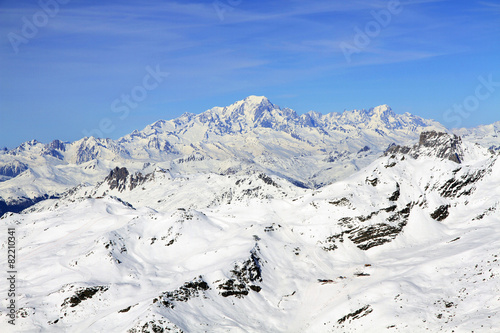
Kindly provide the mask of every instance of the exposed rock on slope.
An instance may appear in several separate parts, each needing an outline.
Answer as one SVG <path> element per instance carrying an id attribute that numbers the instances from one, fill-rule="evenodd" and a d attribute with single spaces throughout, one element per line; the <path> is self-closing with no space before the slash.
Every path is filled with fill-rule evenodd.
<path id="1" fill-rule="evenodd" d="M 446 159 L 460 164 L 464 158 L 464 152 L 461 143 L 461 138 L 455 135 L 451 135 L 447 133 L 431 131 L 432 132 L 422 132 L 420 135 L 419 142 L 412 147 L 393 144 L 384 152 L 384 155 L 399 154 L 397 153 L 409 155 L 414 158 L 418 158 L 420 155 L 425 156 L 433 156 L 442 159 Z"/>

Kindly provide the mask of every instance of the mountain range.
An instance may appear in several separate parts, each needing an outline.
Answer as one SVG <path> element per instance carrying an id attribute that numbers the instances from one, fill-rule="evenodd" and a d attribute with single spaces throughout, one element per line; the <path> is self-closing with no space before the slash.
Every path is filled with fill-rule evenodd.
<path id="1" fill-rule="evenodd" d="M 48 144 L 31 141 L 0 154 L 2 225 L 16 229 L 18 263 L 16 332 L 48 331 L 53 332 L 392 332 L 498 332 L 500 311 L 500 217 L 500 177 L 498 123 L 472 129 L 448 130 L 437 122 L 409 114 L 396 114 L 387 106 L 322 115 L 313 111 L 299 116 L 292 110 L 274 105 L 265 97 L 252 96 L 228 106 L 213 108 L 197 115 L 187 114 L 170 121 L 161 120 L 117 140 L 86 138 L 70 143 L 56 140 Z M 0 332 L 13 331 L 7 320 L 7 302 L 0 303 Z M 7 286 L 0 285 L 0 293 L 7 296 Z M 7 240 L 1 239 L 1 248 L 7 248 Z"/>
<path id="2" fill-rule="evenodd" d="M 317 188 L 341 179 L 366 166 L 374 160 L 391 144 L 405 144 L 417 139 L 422 130 L 447 131 L 441 124 L 409 114 L 397 115 L 386 104 L 369 110 L 356 110 L 324 115 L 312 111 L 299 116 L 293 110 L 276 106 L 264 97 L 251 96 L 226 107 L 216 107 L 197 115 L 186 114 L 169 121 L 161 120 L 116 140 L 87 137 L 71 143 L 55 140 L 47 144 L 32 140 L 13 149 L 0 151 L 0 211 L 19 211 L 38 201 L 51 197 L 59 196 L 67 190 L 80 184 L 94 184 L 103 178 L 116 166 L 125 167 L 134 172 L 150 172 L 157 166 L 181 174 L 208 173 L 227 174 L 256 170 L 280 176 L 299 186 L 307 188 Z M 496 127 L 485 131 L 491 136 L 498 131 Z M 480 136 L 471 131 L 472 141 Z"/>

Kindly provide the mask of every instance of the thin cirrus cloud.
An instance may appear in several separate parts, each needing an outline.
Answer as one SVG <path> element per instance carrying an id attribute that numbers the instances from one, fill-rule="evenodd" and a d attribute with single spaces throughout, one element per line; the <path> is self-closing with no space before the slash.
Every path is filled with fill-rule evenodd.
<path id="1" fill-rule="evenodd" d="M 40 9 L 33 1 L 11 1 L 1 3 L 2 17 L 0 24 L 0 69 L 3 75 L 0 79 L 0 110 L 13 110 L 3 117 L 3 124 L 16 124 L 14 114 L 24 114 L 28 119 L 32 108 L 58 119 L 69 107 L 87 116 L 82 122 L 94 123 L 109 113 L 109 104 L 118 96 L 130 90 L 144 75 L 146 66 L 159 66 L 171 75 L 137 109 L 149 117 L 173 118 L 185 111 L 196 113 L 206 107 L 252 94 L 264 94 L 280 105 L 299 108 L 299 112 L 317 108 L 321 112 L 339 111 L 359 100 L 362 107 L 381 102 L 398 106 L 406 103 L 389 91 L 399 91 L 398 83 L 416 78 L 416 82 L 426 75 L 442 83 L 443 89 L 432 92 L 416 91 L 419 99 L 405 102 L 419 104 L 418 110 L 425 109 L 431 103 L 441 103 L 444 107 L 464 98 L 478 76 L 494 72 L 493 55 L 498 48 L 498 4 L 488 1 L 457 2 L 444 0 L 427 0 L 401 1 L 401 13 L 391 16 L 391 21 L 347 60 L 341 43 L 354 45 L 356 34 L 374 20 L 373 12 L 387 10 L 389 0 L 369 0 L 339 1 L 325 0 L 229 1 L 225 0 L 187 1 L 121 1 L 91 2 L 75 0 L 60 6 L 59 12 L 26 44 L 20 45 L 19 53 L 15 54 L 6 36 L 11 32 L 20 33 L 23 17 L 29 18 Z M 358 99 L 372 88 L 373 82 L 388 87 L 386 91 L 377 90 L 381 98 Z M 81 124 L 64 124 L 67 138 L 78 138 Z M 114 135 L 124 134 L 133 125 L 124 123 L 123 131 Z M 454 80 L 448 83 L 449 76 L 457 76 L 466 81 Z M 55 131 L 64 125 L 56 122 L 53 126 Z M 331 101 L 333 95 L 343 99 Z"/>
<path id="2" fill-rule="evenodd" d="M 320 53 L 341 55 L 340 42 L 351 42 L 355 34 L 352 25 L 339 26 L 327 20 L 317 23 L 314 18 L 306 18 L 317 14 L 334 13 L 365 12 L 386 6 L 387 1 L 355 1 L 346 3 L 326 1 L 292 1 L 292 6 L 283 11 L 279 6 L 269 4 L 253 10 L 244 8 L 243 4 L 225 13 L 224 22 L 219 22 L 213 2 L 204 3 L 154 2 L 146 3 L 143 7 L 130 4 L 95 5 L 81 8 L 68 8 L 51 26 L 55 34 L 74 35 L 76 43 L 81 39 L 84 47 L 90 39 L 94 47 L 93 52 L 105 57 L 107 51 L 114 52 L 121 50 L 133 49 L 136 55 L 142 52 L 150 54 L 156 52 L 163 54 L 171 53 L 180 50 L 191 50 L 201 47 L 200 58 L 206 56 L 203 51 L 208 43 L 214 47 L 229 42 L 236 44 L 243 44 L 223 28 L 224 24 L 234 26 L 235 36 L 240 35 L 243 41 L 254 32 L 258 34 L 267 27 L 250 27 L 253 22 L 271 21 L 273 25 L 299 24 L 305 28 L 305 34 L 321 34 L 321 26 L 327 26 L 327 31 L 338 30 L 338 33 L 326 36 L 321 40 L 295 40 L 293 35 L 296 31 L 288 33 L 280 31 L 258 40 L 248 40 L 248 49 L 253 49 L 252 43 L 261 43 L 253 48 L 259 51 L 261 47 L 266 46 L 270 49 L 282 46 L 280 51 Z M 401 35 L 403 43 L 411 28 L 395 18 L 394 26 L 390 27 L 362 51 L 366 55 L 372 53 L 373 49 L 381 50 L 386 49 L 393 54 L 401 44 L 397 37 Z M 410 22 L 420 14 L 416 12 L 410 12 L 412 8 L 404 8 L 404 20 Z M 425 32 L 436 18 L 426 17 L 424 27 L 418 32 L 425 36 Z M 421 3 L 441 2 L 428 0 L 412 2 L 403 6 L 415 6 Z M 363 29 L 363 17 L 360 17 L 358 25 Z M 246 53 L 255 58 L 260 56 L 250 51 Z M 417 48 L 423 46 L 413 42 L 410 47 Z M 205 28 L 213 33 L 198 33 Z M 70 52 L 75 45 L 66 44 Z M 415 53 L 420 54 L 425 50 L 417 49 Z M 339 57 L 340 66 L 344 61 L 343 57 Z M 452 44 L 448 51 L 455 51 Z M 447 52 L 442 50 L 436 54 L 442 54 Z M 406 50 L 403 58 L 408 59 Z M 265 61 L 257 58 L 256 63 Z M 452 26 L 457 27 L 460 21 Z M 436 33 L 432 30 L 427 33 Z M 438 46 L 443 48 L 444 44 Z"/>
<path id="3" fill-rule="evenodd" d="M 500 5 L 499 3 L 495 3 L 483 1 L 482 1 L 479 3 L 486 7 L 490 9 L 497 9 L 495 10 L 500 11 Z"/>

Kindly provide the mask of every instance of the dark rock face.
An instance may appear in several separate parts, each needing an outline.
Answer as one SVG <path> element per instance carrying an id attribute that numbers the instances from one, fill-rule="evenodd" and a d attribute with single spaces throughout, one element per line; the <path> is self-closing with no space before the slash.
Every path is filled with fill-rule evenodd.
<path id="1" fill-rule="evenodd" d="M 441 221 L 445 219 L 449 216 L 449 211 L 450 205 L 442 205 L 436 209 L 431 215 L 432 218 L 437 221 Z"/>
<path id="2" fill-rule="evenodd" d="M 390 201 L 397 201 L 400 196 L 400 187 L 399 183 L 396 183 L 396 189 L 393 193 L 389 198 Z"/>
<path id="3" fill-rule="evenodd" d="M 429 132 L 422 132 L 420 135 L 419 143 L 411 147 L 395 145 L 395 144 L 390 145 L 384 153 L 384 156 L 394 155 L 398 154 L 409 155 L 414 158 L 418 158 L 420 156 L 433 156 L 444 159 L 447 159 L 460 164 L 463 159 L 463 152 L 461 146 L 462 140 L 458 136 L 440 132 L 431 131 Z"/>
<path id="4" fill-rule="evenodd" d="M 121 192 L 127 189 L 132 190 L 138 186 L 144 183 L 154 177 L 153 173 L 148 174 L 144 175 L 142 173 L 138 172 L 134 174 L 130 174 L 128 170 L 124 167 L 115 167 L 115 169 L 111 170 L 109 174 L 104 181 L 108 183 L 110 190 L 117 189 Z"/>
<path id="5" fill-rule="evenodd" d="M 96 286 L 94 287 L 83 288 L 79 290 L 72 296 L 68 298 L 66 298 L 61 306 L 69 305 L 70 307 L 74 307 L 81 303 L 83 301 L 92 297 L 99 292 L 105 292 L 109 288 L 105 286 Z"/>
<path id="6" fill-rule="evenodd" d="M 199 297 L 201 292 L 202 293 L 205 291 L 210 289 L 210 288 L 207 282 L 206 283 L 200 275 L 198 278 L 192 281 L 184 283 L 184 285 L 177 289 L 173 291 L 164 292 L 160 297 L 153 299 L 153 303 L 160 301 L 160 304 L 162 304 L 166 307 L 173 309 L 175 308 L 174 302 L 186 302 L 190 299 L 195 297 Z"/>
<path id="7" fill-rule="evenodd" d="M 329 201 L 329 205 L 330 204 L 338 206 L 350 206 L 351 204 L 349 200 L 346 198 L 344 197 L 337 200 L 331 201 Z"/>
<path id="8" fill-rule="evenodd" d="M 154 319 L 142 324 L 137 325 L 137 326 L 127 330 L 127 333 L 167 333 L 165 332 L 172 333 L 184 333 L 181 329 L 172 323 L 166 320 L 162 319 Z"/>
<path id="9" fill-rule="evenodd" d="M 348 238 L 362 250 L 367 250 L 373 247 L 381 245 L 391 241 L 402 231 L 408 220 L 413 203 L 409 203 L 406 207 L 396 212 L 397 205 L 391 206 L 372 213 L 366 216 L 346 217 L 339 219 L 339 222 L 343 223 L 348 229 L 338 234 L 330 236 L 323 242 L 325 251 L 331 251 L 338 248 L 336 242 L 344 242 L 344 236 Z M 375 216 L 384 213 L 392 213 L 386 218 L 386 222 L 363 226 L 362 223 L 370 220 Z"/>
<path id="10" fill-rule="evenodd" d="M 338 324 L 341 324 L 348 320 L 353 320 L 358 319 L 367 315 L 371 313 L 373 310 L 370 305 L 367 305 L 363 307 L 351 313 L 350 313 L 343 317 L 338 320 Z"/>
<path id="11" fill-rule="evenodd" d="M 370 179 L 366 178 L 366 181 L 365 179 L 366 184 L 369 184 L 375 187 L 376 186 L 377 186 L 379 182 L 378 178 Z"/>
<path id="12" fill-rule="evenodd" d="M 411 148 L 406 146 L 402 146 L 394 144 L 391 144 L 384 153 L 385 156 L 391 155 L 402 154 L 407 154 L 410 152 Z"/>
<path id="13" fill-rule="evenodd" d="M 126 186 L 126 182 L 129 175 L 129 171 L 125 168 L 121 168 L 117 167 L 115 169 L 111 170 L 110 174 L 105 178 L 105 183 L 106 181 L 109 185 L 111 190 L 117 188 L 120 192 L 124 190 Z"/>
<path id="14" fill-rule="evenodd" d="M 261 173 L 258 175 L 259 179 L 260 179 L 266 183 L 266 184 L 274 186 L 279 188 L 279 185 L 274 182 L 271 177 L 270 177 L 263 173 Z"/>
<path id="15" fill-rule="evenodd" d="M 160 149 L 160 143 L 158 137 L 154 137 L 150 139 L 147 145 L 148 147 L 149 148 Z"/>
<path id="16" fill-rule="evenodd" d="M 63 160 L 64 158 L 64 156 L 58 151 L 54 149 L 47 149 L 43 151 L 43 155 L 46 155 L 54 157 L 58 159 Z"/>
<path id="17" fill-rule="evenodd" d="M 175 154 L 179 153 L 175 150 L 174 146 L 167 141 L 165 141 L 162 149 L 164 149 L 162 150 L 168 153 L 177 153 Z"/>
<path id="18" fill-rule="evenodd" d="M 153 174 L 148 174 L 145 176 L 141 173 L 139 172 L 133 175 L 130 175 L 130 190 L 132 190 L 136 187 L 142 184 L 148 180 L 151 176 Z"/>
<path id="19" fill-rule="evenodd" d="M 249 289 L 256 292 L 260 292 L 261 287 L 254 284 L 262 281 L 262 275 L 261 260 L 259 257 L 256 249 L 252 250 L 252 251 L 249 259 L 242 263 L 237 263 L 231 273 L 233 277 L 218 285 L 218 289 L 223 290 L 219 293 L 224 297 L 234 296 L 238 298 L 242 298 L 249 294 Z"/>
<path id="20" fill-rule="evenodd" d="M 461 142 L 461 138 L 455 135 L 450 135 L 446 133 L 431 131 L 432 132 L 422 132 L 420 136 L 419 142 L 419 146 L 423 147 L 434 148 L 436 149 L 436 157 L 441 158 L 448 159 L 459 164 L 463 158 L 463 153 L 460 146 Z"/>
<path id="21" fill-rule="evenodd" d="M 483 178 L 487 171 L 485 170 L 478 170 L 478 171 L 470 173 L 465 174 L 458 178 L 459 177 L 449 179 L 439 190 L 442 197 L 459 197 L 463 195 L 470 195 L 475 189 L 474 184 L 479 181 Z"/>

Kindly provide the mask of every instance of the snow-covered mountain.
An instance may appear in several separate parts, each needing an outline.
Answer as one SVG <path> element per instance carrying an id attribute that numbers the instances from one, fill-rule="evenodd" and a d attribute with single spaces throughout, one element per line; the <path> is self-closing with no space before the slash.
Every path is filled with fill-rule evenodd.
<path id="1" fill-rule="evenodd" d="M 392 145 L 371 163 L 339 181 L 314 189 L 299 188 L 276 172 L 268 174 L 257 168 L 222 173 L 206 168 L 166 168 L 150 165 L 139 169 L 126 166 L 113 168 L 95 184 L 82 184 L 68 191 L 59 199 L 46 199 L 20 214 L 8 213 L 1 218 L 2 225 L 15 227 L 18 240 L 18 314 L 16 331 L 93 332 L 391 332 L 453 331 L 458 332 L 498 332 L 500 311 L 500 220 L 498 212 L 500 199 L 500 166 L 497 152 L 454 135 L 430 131 L 423 133 L 407 144 Z M 185 136 L 170 134 L 172 148 L 185 146 L 199 130 L 192 127 L 211 126 L 192 116 L 186 116 Z M 129 141 L 127 152 L 138 160 L 139 146 L 148 139 L 138 132 L 117 141 L 117 148 Z M 260 117 L 249 116 L 242 131 L 284 131 L 271 121 L 263 128 Z M 185 164 L 216 160 L 212 147 Z M 0 306 L 0 331 L 8 331 L 5 299 Z M 177 131 L 162 121 L 163 128 L 154 135 L 161 143 L 163 133 Z M 228 126 L 232 134 L 206 134 L 240 137 L 232 125 Z M 357 112 L 371 119 L 377 111 Z M 220 146 L 229 149 L 231 140 L 221 140 Z M 327 128 L 308 125 L 303 129 L 313 132 L 315 128 Z M 7 285 L 1 284 L 0 293 L 7 295 Z M 260 140 L 256 146 L 269 143 Z"/>
<path id="2" fill-rule="evenodd" d="M 456 129 L 452 132 L 470 141 L 478 143 L 493 150 L 498 151 L 500 150 L 500 138 L 499 140 L 500 132 L 500 121 L 491 124 L 478 126 L 473 128 L 466 128 Z"/>
<path id="3" fill-rule="evenodd" d="M 400 331 L 498 332 L 500 311 L 500 206 L 499 124 L 449 131 L 436 122 L 408 114 L 396 114 L 387 106 L 323 115 L 312 111 L 302 115 L 273 104 L 265 97 L 252 96 L 226 107 L 216 107 L 197 115 L 185 114 L 175 120 L 161 120 L 116 140 L 89 137 L 73 142 L 54 141 L 48 144 L 30 140 L 13 150 L 0 150 L 0 220 L 3 227 L 15 228 L 17 245 L 16 326 L 8 324 L 8 297 L 0 300 L 0 332 L 34 332 L 329 332 Z M 8 295 L 8 284 L 0 284 L 0 294 Z M 0 248 L 8 248 L 7 237 L 0 238 Z M 0 266 L 7 267 L 7 256 L 1 257 Z"/>
<path id="4" fill-rule="evenodd" d="M 68 189 L 80 184 L 94 185 L 116 167 L 125 167 L 131 172 L 148 173 L 158 167 L 176 174 L 216 173 L 220 175 L 254 172 L 263 172 L 269 175 L 276 175 L 302 187 L 317 188 L 341 179 L 366 166 L 373 161 L 391 144 L 404 145 L 416 139 L 423 130 L 445 131 L 444 127 L 436 122 L 408 114 L 395 114 L 386 104 L 369 110 L 356 110 L 323 115 L 312 111 L 299 116 L 293 110 L 276 106 L 264 97 L 251 96 L 226 107 L 216 107 L 199 114 L 185 114 L 178 118 L 169 121 L 161 120 L 147 126 L 141 131 L 136 131 L 117 140 L 86 138 L 70 143 L 56 140 L 46 145 L 35 140 L 27 142 L 14 149 L 0 151 L 0 213 L 7 210 L 18 211 L 40 200 L 60 195 Z"/>

